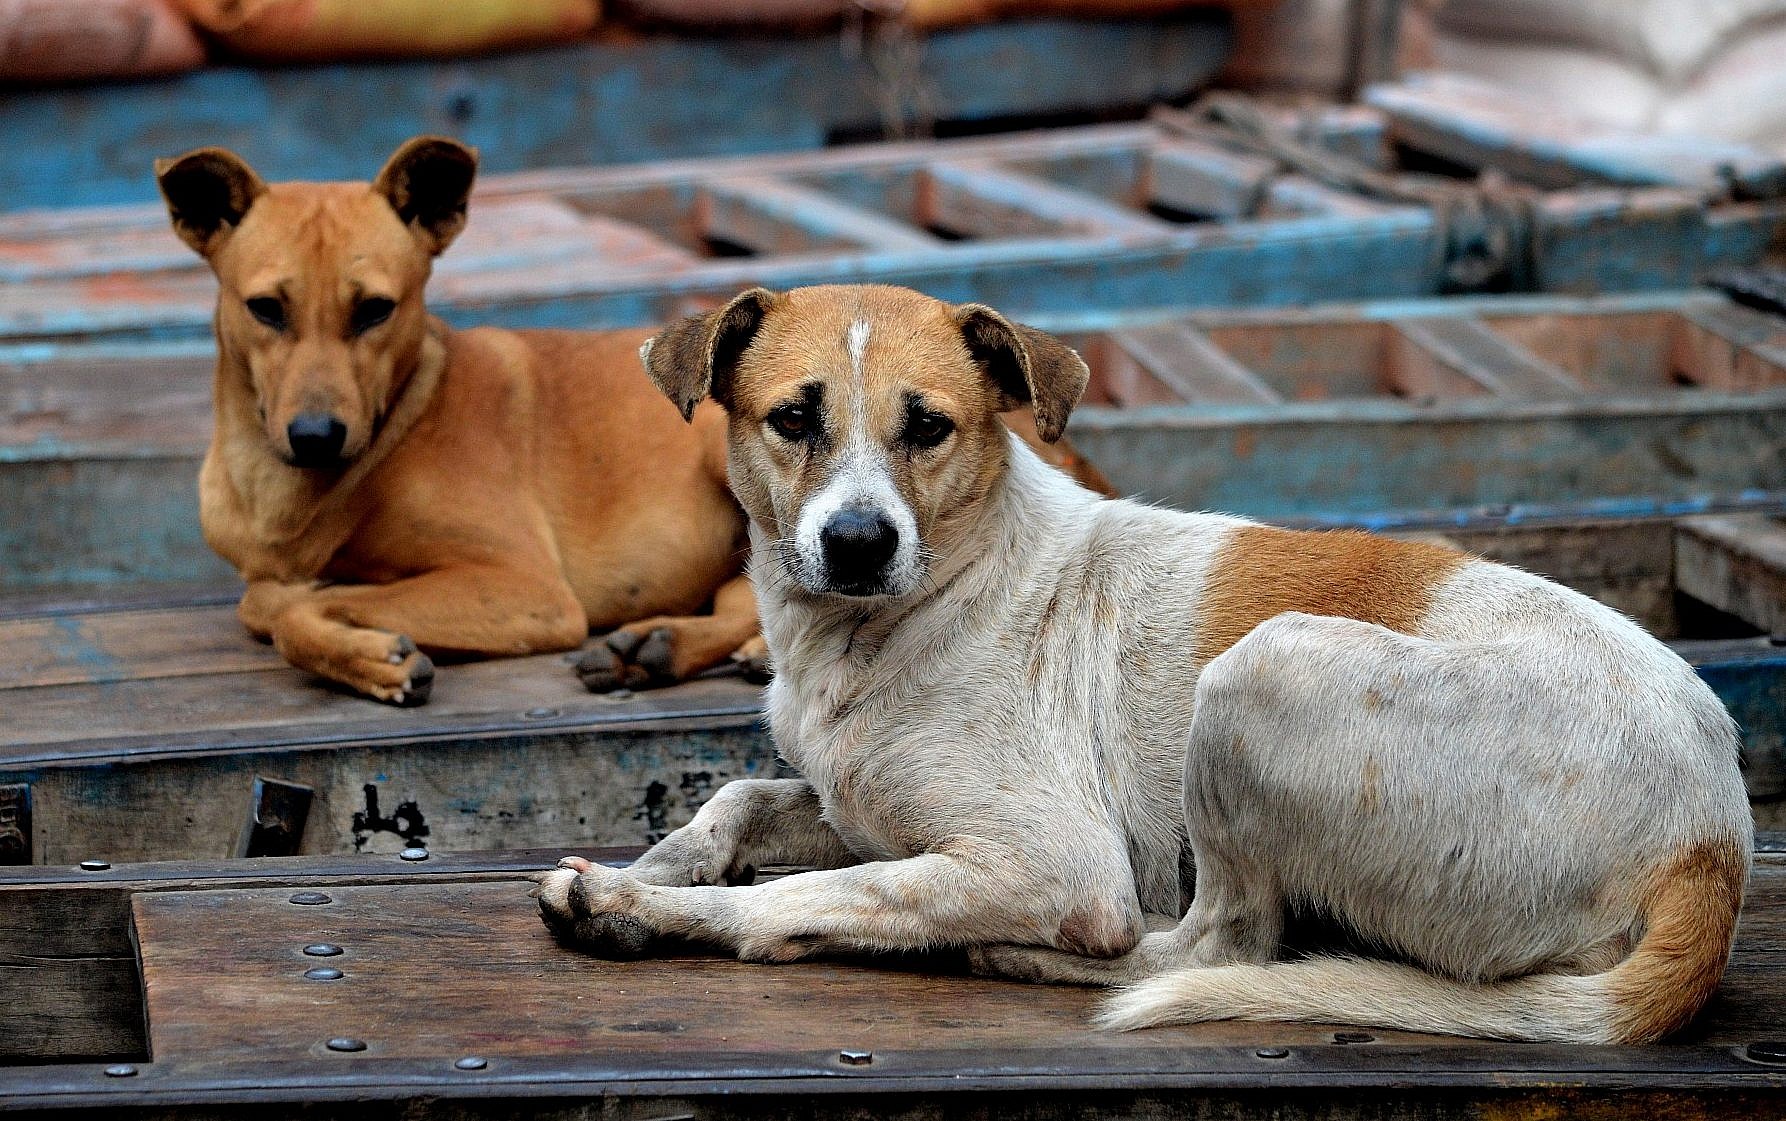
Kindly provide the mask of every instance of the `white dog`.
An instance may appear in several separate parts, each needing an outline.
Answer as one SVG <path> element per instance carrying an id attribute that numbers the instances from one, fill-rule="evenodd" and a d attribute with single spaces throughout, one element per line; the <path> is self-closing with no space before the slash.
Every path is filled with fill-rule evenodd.
<path id="1" fill-rule="evenodd" d="M 1733 724 L 1717 699 L 1682 660 L 1617 612 L 1539 577 L 1436 547 L 1351 533 L 1304 533 L 1096 498 L 1041 462 L 998 425 L 998 412 L 1028 401 L 1044 439 L 1058 438 L 1089 376 L 1079 357 L 1057 341 L 977 305 L 954 307 L 899 288 L 839 287 L 742 294 L 722 310 L 665 329 L 644 352 L 650 376 L 685 410 L 709 394 L 730 412 L 730 481 L 752 520 L 756 593 L 776 673 L 767 704 L 777 746 L 804 781 L 735 781 L 626 873 L 573 860 L 539 878 L 542 913 L 559 936 L 611 955 L 643 953 L 655 937 L 694 939 L 754 960 L 788 960 L 826 951 L 969 947 L 983 969 L 1040 980 L 1127 984 L 1101 1015 L 1111 1028 L 1235 1018 L 1336 1022 L 1515 1039 L 1597 1042 L 1651 1041 L 1686 1024 L 1714 990 L 1727 960 L 1753 843 Z M 1286 913 L 1327 915 L 1384 954 L 1277 961 Z M 820 869 L 748 887 L 752 867 L 771 861 Z M 1145 934 L 1147 913 L 1182 918 L 1173 929 Z"/>

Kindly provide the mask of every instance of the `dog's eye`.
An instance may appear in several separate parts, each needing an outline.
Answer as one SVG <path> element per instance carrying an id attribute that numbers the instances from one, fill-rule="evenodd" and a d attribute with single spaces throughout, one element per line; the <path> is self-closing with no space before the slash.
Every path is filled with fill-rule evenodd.
<path id="1" fill-rule="evenodd" d="M 954 430 L 954 424 L 948 417 L 926 410 L 915 410 L 908 417 L 903 435 L 906 442 L 919 447 L 928 448 L 937 446 Z"/>
<path id="2" fill-rule="evenodd" d="M 383 323 L 390 318 L 396 307 L 395 302 L 386 298 L 374 297 L 361 300 L 355 306 L 351 315 L 351 328 L 355 334 L 361 334 Z"/>
<path id="3" fill-rule="evenodd" d="M 811 413 L 805 405 L 791 404 L 782 406 L 769 413 L 766 419 L 771 428 L 784 439 L 791 441 L 802 440 L 809 435 L 812 425 Z"/>
<path id="4" fill-rule="evenodd" d="M 286 317 L 283 303 L 276 297 L 258 297 L 246 300 L 245 305 L 251 316 L 261 323 L 276 330 L 283 331 L 286 326 Z"/>

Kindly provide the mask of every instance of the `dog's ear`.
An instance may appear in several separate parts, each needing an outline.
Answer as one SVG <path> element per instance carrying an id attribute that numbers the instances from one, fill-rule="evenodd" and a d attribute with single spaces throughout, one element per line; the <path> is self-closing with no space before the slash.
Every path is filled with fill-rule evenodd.
<path id="1" fill-rule="evenodd" d="M 373 189 L 383 196 L 432 256 L 444 251 L 465 227 L 470 192 L 479 162 L 476 150 L 446 137 L 420 136 L 408 140 L 395 151 L 373 182 Z"/>
<path id="2" fill-rule="evenodd" d="M 208 146 L 171 159 L 158 159 L 154 165 L 158 185 L 166 203 L 174 229 L 180 238 L 200 255 L 210 258 L 243 217 L 251 205 L 266 189 L 264 182 L 240 157 L 225 149 Z"/>
<path id="3" fill-rule="evenodd" d="M 651 379 L 689 420 L 702 398 L 710 396 L 729 410 L 732 382 L 738 363 L 759 329 L 766 314 L 783 298 L 767 289 L 757 288 L 743 292 L 717 311 L 684 319 L 664 329 L 641 347 L 640 356 Z"/>
<path id="4" fill-rule="evenodd" d="M 1069 417 L 1089 383 L 1089 368 L 1076 352 L 1048 334 L 1011 321 L 985 305 L 969 304 L 955 308 L 955 318 L 969 351 L 1011 406 L 1031 404 L 1038 436 L 1049 444 L 1061 438 Z"/>

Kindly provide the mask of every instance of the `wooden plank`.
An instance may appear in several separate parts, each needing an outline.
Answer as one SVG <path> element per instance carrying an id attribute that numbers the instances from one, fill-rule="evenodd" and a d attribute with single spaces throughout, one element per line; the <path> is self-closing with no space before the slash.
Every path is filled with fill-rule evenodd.
<path id="1" fill-rule="evenodd" d="M 1677 336 L 1674 363 L 1677 370 L 1694 383 L 1717 390 L 1734 391 L 1786 384 L 1786 320 L 1733 304 L 1692 305 L 1681 310 L 1682 327 Z"/>
<path id="2" fill-rule="evenodd" d="M 1174 324 L 1151 327 L 1140 327 L 1112 333 L 1111 340 L 1143 365 L 1153 376 L 1172 388 L 1183 401 L 1196 405 L 1235 404 L 1282 404 L 1283 398 L 1255 374 L 1218 348 L 1204 333 L 1187 326 Z"/>
<path id="3" fill-rule="evenodd" d="M 944 229 L 972 238 L 1039 238 L 1060 235 L 1149 241 L 1168 235 L 1171 225 L 1085 193 L 1062 188 L 1036 177 L 999 168 L 988 161 L 949 160 L 933 163 L 925 169 L 920 195 L 920 221 L 927 227 Z"/>
<path id="4" fill-rule="evenodd" d="M 293 906 L 290 887 L 138 894 L 132 901 L 153 1050 L 158 1060 L 279 1062 L 308 1058 L 325 1039 L 348 1036 L 365 1042 L 367 1059 L 441 1056 L 532 1057 L 597 1052 L 652 1056 L 713 1052 L 763 1056 L 844 1048 L 880 1051 L 922 1043 L 927 1052 L 993 1052 L 1013 1064 L 1035 1051 L 1092 1056 L 1131 1049 L 1322 1045 L 1331 1041 L 1333 1026 L 1223 1022 L 1121 1035 L 1091 1031 L 1086 1021 L 1100 994 L 1083 988 L 1023 985 L 962 976 L 950 957 L 898 962 L 890 969 L 841 962 L 753 965 L 699 956 L 627 962 L 604 962 L 557 946 L 538 921 L 524 881 L 432 883 L 328 887 L 326 905 Z M 1684 1038 L 1699 1047 L 1741 1045 L 1770 1030 L 1786 988 L 1786 954 L 1750 948 L 1746 923 L 1721 995 Z M 1745 911 L 1779 911 L 1784 864 L 1762 858 Z M 323 940 L 342 947 L 337 980 L 308 980 L 302 947 Z M 1476 1041 L 1373 1029 L 1376 1043 L 1437 1049 L 1485 1047 Z M 428 1000 L 428 1016 L 409 1012 L 415 996 Z"/>
<path id="5" fill-rule="evenodd" d="M 139 891 L 211 890 L 276 883 L 287 887 L 395 883 L 421 879 L 439 881 L 504 879 L 552 864 L 569 850 L 532 850 L 493 854 L 432 853 L 426 861 L 405 861 L 393 856 L 323 857 L 116 866 L 90 872 L 63 867 L 0 870 L 0 998 L 8 1030 L 0 1033 L 0 1062 L 147 1058 L 148 1046 L 137 953 L 131 927 L 130 900 Z M 583 854 L 613 865 L 630 861 L 638 849 L 589 851 Z"/>
<path id="6" fill-rule="evenodd" d="M 701 224 L 708 235 L 749 247 L 760 253 L 795 253 L 851 250 L 896 253 L 935 251 L 942 243 L 939 239 L 911 226 L 850 205 L 824 193 L 767 177 L 741 176 L 712 181 L 703 187 Z"/>
<path id="7" fill-rule="evenodd" d="M 1682 591 L 1722 611 L 1738 616 L 1767 633 L 1786 636 L 1786 524 L 1778 518 L 1759 515 L 1727 515 L 1682 519 L 1675 540 L 1675 572 Z"/>
<path id="8" fill-rule="evenodd" d="M 1270 182 L 1279 172 L 1275 162 L 1264 158 L 1228 152 L 1215 146 L 1188 140 L 1161 140 L 1147 153 L 1151 200 L 1182 212 L 1218 220 L 1234 220 L 1255 216 L 1263 205 Z"/>
<path id="9" fill-rule="evenodd" d="M 199 675 L 209 676 L 281 670 L 286 663 L 268 646 L 250 641 L 232 607 L 219 607 L 68 614 L 0 620 L 0 692 L 49 686 L 140 681 Z M 75 730 L 77 735 L 92 734 L 91 725 Z M 216 688 L 222 683 L 212 681 L 206 687 Z"/>
<path id="10" fill-rule="evenodd" d="M 1554 399 L 1580 396 L 1584 387 L 1564 371 L 1519 348 L 1473 316 L 1425 318 L 1394 323 L 1396 333 L 1446 369 L 1499 397 L 1521 399 Z M 1429 392 L 1443 395 L 1444 389 L 1433 376 Z"/>

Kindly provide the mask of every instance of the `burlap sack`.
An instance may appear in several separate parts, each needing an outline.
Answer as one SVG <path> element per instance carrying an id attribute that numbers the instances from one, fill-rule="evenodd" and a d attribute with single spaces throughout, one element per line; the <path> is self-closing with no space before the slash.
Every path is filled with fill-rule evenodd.
<path id="1" fill-rule="evenodd" d="M 599 19 L 599 0 L 377 0 L 180 0 L 187 14 L 231 53 L 258 60 L 314 60 L 372 57 L 450 56 L 573 40 L 589 34 Z"/>
<path id="2" fill-rule="evenodd" d="M 152 75 L 190 70 L 204 63 L 204 48 L 183 16 L 164 0 L 0 0 L 0 82 L 38 82 Z"/>

